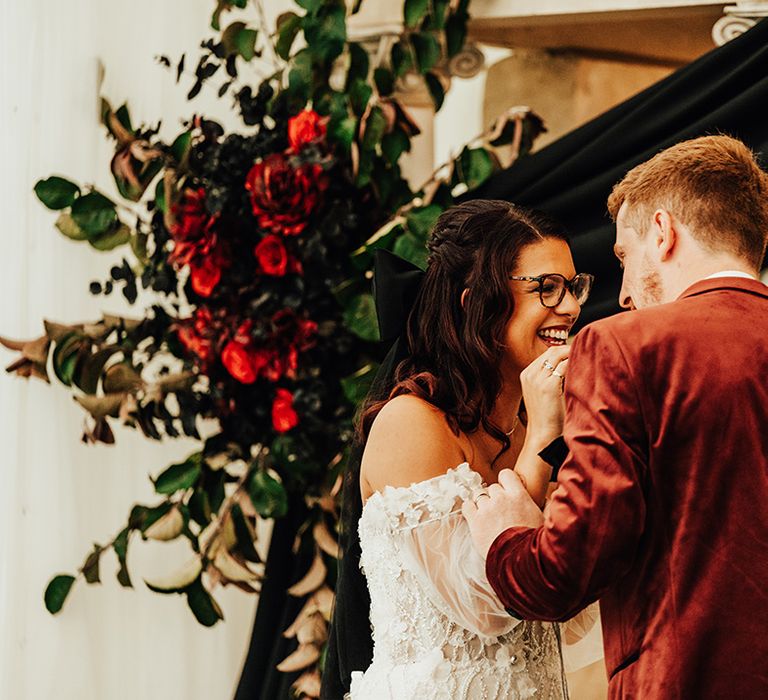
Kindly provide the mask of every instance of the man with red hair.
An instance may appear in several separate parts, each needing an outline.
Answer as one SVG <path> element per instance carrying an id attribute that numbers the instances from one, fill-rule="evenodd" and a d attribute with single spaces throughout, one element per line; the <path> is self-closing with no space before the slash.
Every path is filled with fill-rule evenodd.
<path id="1" fill-rule="evenodd" d="M 566 414 L 564 437 L 569 453 L 559 473 L 558 486 L 542 516 L 513 471 L 505 470 L 487 495 L 463 506 L 476 546 L 486 560 L 487 577 L 510 614 L 526 619 L 566 620 L 593 601 L 600 599 L 610 698 L 657 699 L 768 698 L 768 289 L 758 278 L 768 235 L 768 178 L 743 142 L 724 136 L 708 136 L 677 144 L 630 171 L 612 192 L 607 205 L 616 223 L 616 254 L 624 270 L 619 302 L 633 311 L 594 323 L 580 332 L 573 345 L 565 389 Z"/>

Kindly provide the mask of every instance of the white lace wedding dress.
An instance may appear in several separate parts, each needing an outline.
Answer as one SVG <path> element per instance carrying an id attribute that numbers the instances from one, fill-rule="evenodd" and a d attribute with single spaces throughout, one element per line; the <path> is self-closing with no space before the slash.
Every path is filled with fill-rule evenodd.
<path id="1" fill-rule="evenodd" d="M 527 698 L 554 700 L 567 698 L 558 626 L 552 623 L 520 621 L 508 615 L 490 587 L 485 574 L 483 561 L 475 550 L 460 509 L 464 499 L 477 497 L 484 489 L 480 476 L 465 463 L 435 478 L 404 488 L 389 487 L 367 499 L 360 521 L 361 565 L 367 578 L 371 601 L 370 613 L 374 643 L 373 663 L 366 671 L 353 673 L 348 700 L 512 700 Z M 585 631 L 595 626 L 596 608 L 590 608 L 575 619 L 568 637 L 582 639 Z M 590 663 L 596 654 L 590 650 L 579 665 Z"/>

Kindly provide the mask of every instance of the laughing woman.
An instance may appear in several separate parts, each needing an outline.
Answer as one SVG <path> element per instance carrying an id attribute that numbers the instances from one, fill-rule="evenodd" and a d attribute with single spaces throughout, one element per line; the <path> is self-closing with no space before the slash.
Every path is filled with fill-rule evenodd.
<path id="1" fill-rule="evenodd" d="M 464 699 L 567 698 L 558 625 L 552 623 L 519 621 L 506 613 L 487 582 L 482 561 L 475 552 L 459 508 L 463 500 L 478 497 L 506 466 L 516 469 L 535 501 L 544 506 L 552 470 L 537 454 L 562 432 L 564 406 L 562 391 L 569 349 L 565 342 L 591 289 L 592 276 L 576 272 L 565 235 L 555 224 L 503 201 L 470 201 L 443 213 L 430 238 L 428 266 L 408 321 L 408 356 L 396 369 L 393 387 L 386 400 L 369 402 L 363 409 L 360 431 L 365 444 L 359 477 L 360 496 L 364 505 L 358 526 L 361 549 L 360 563 L 367 579 L 374 647 L 372 664 L 351 674 L 351 700 Z M 596 613 L 590 608 L 568 630 L 569 637 L 594 624 Z"/>

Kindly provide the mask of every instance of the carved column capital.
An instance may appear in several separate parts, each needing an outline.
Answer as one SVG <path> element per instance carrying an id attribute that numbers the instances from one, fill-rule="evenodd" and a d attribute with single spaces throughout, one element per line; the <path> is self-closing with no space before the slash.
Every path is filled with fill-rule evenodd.
<path id="1" fill-rule="evenodd" d="M 768 16 L 768 0 L 749 0 L 738 2 L 734 5 L 726 6 L 723 11 L 725 15 L 717 21 L 713 27 L 712 32 L 713 41 L 718 47 L 742 34 L 756 24 L 758 20 Z"/>

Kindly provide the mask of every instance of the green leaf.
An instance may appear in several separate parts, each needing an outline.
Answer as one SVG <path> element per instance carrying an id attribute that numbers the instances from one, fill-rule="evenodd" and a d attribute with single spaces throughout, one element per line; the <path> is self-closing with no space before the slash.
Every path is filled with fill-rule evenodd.
<path id="1" fill-rule="evenodd" d="M 237 540 L 237 551 L 245 557 L 248 561 L 255 562 L 260 562 L 261 560 L 254 546 L 255 533 L 253 532 L 252 527 L 248 524 L 240 506 L 236 503 L 232 508 L 231 512 L 234 529 Z"/>
<path id="2" fill-rule="evenodd" d="M 378 91 L 381 96 L 388 96 L 392 94 L 394 90 L 394 74 L 389 70 L 382 67 L 377 67 L 374 72 L 374 80 Z"/>
<path id="3" fill-rule="evenodd" d="M 247 62 L 251 61 L 255 57 L 256 53 L 255 47 L 258 34 L 257 30 L 245 28 L 238 32 L 235 38 L 235 44 L 237 51 L 242 58 Z"/>
<path id="4" fill-rule="evenodd" d="M 40 180 L 35 184 L 34 189 L 36 195 L 41 202 L 48 208 L 54 210 L 60 210 L 65 208 L 71 206 L 80 192 L 80 188 L 74 183 L 58 176 L 52 176 L 44 180 Z"/>
<path id="5" fill-rule="evenodd" d="M 129 528 L 139 530 L 142 534 L 156 522 L 168 513 L 172 506 L 169 502 L 165 502 L 155 507 L 149 507 L 141 505 L 135 505 L 132 509 L 129 518 Z"/>
<path id="6" fill-rule="evenodd" d="M 192 132 L 190 131 L 185 131 L 177 136 L 170 148 L 171 154 L 178 164 L 182 164 L 185 160 L 189 152 L 191 144 Z M 161 179 L 158 183 L 156 192 L 162 187 L 164 192 L 164 181 Z"/>
<path id="7" fill-rule="evenodd" d="M 374 300 L 371 294 L 366 293 L 354 297 L 349 305 L 344 312 L 344 320 L 346 325 L 351 331 L 364 340 L 371 341 L 375 341 L 379 340 L 379 332 Z"/>
<path id="8" fill-rule="evenodd" d="M 426 29 L 435 30 L 443 30 L 446 24 L 446 11 L 449 4 L 449 0 L 432 0 L 430 11 L 424 26 Z"/>
<path id="9" fill-rule="evenodd" d="M 109 251 L 114 249 L 129 242 L 131 238 L 131 230 L 125 223 L 119 223 L 116 227 L 102 234 L 91 237 L 89 240 L 90 245 L 95 249 L 101 251 Z"/>
<path id="10" fill-rule="evenodd" d="M 288 507 L 287 494 L 282 484 L 265 471 L 261 469 L 256 469 L 251 477 L 249 484 L 249 493 L 255 509 L 260 516 L 267 518 L 283 517 L 287 513 Z"/>
<path id="11" fill-rule="evenodd" d="M 184 462 L 172 465 L 159 475 L 154 483 L 156 492 L 162 494 L 172 494 L 180 490 L 184 490 L 190 488 L 196 484 L 201 474 L 202 468 L 202 457 L 201 453 L 195 453 Z"/>
<path id="12" fill-rule="evenodd" d="M 348 116 L 348 102 L 346 93 L 331 91 L 327 91 L 320 95 L 315 94 L 313 98 L 313 106 L 316 112 L 323 116 L 330 116 L 332 120 L 338 121 Z"/>
<path id="13" fill-rule="evenodd" d="M 413 29 L 423 20 L 427 13 L 429 6 L 429 0 L 405 0 L 404 7 L 404 19 L 406 27 Z"/>
<path id="14" fill-rule="evenodd" d="M 291 11 L 280 15 L 277 21 L 277 29 L 278 35 L 275 47 L 277 54 L 285 61 L 289 60 L 291 48 L 296 37 L 302 26 L 302 18 Z"/>
<path id="15" fill-rule="evenodd" d="M 370 184 L 374 165 L 375 152 L 371 150 L 361 150 L 360 155 L 357 174 L 354 183 L 357 188 L 362 188 Z"/>
<path id="16" fill-rule="evenodd" d="M 410 151 L 411 144 L 410 140 L 403 130 L 399 128 L 395 128 L 394 130 L 383 137 L 381 145 L 383 156 L 392 164 L 396 164 L 403 152 Z"/>
<path id="17" fill-rule="evenodd" d="M 81 335 L 75 332 L 70 332 L 63 336 L 56 344 L 53 355 L 52 362 L 55 374 L 60 381 L 66 386 L 71 386 L 81 344 L 83 339 Z"/>
<path id="18" fill-rule="evenodd" d="M 198 487 L 191 496 L 188 504 L 191 517 L 196 522 L 202 527 L 206 526 L 210 523 L 212 516 L 212 512 L 208 495 L 204 489 Z"/>
<path id="19" fill-rule="evenodd" d="M 224 619 L 223 614 L 220 608 L 208 591 L 204 588 L 200 576 L 191 585 L 186 588 L 187 601 L 189 606 L 199 623 L 207 627 L 213 626 L 220 620 Z"/>
<path id="20" fill-rule="evenodd" d="M 361 79 L 357 79 L 351 86 L 349 90 L 349 98 L 352 109 L 356 116 L 361 117 L 365 112 L 369 101 L 373 93 L 371 86 L 366 82 Z"/>
<path id="21" fill-rule="evenodd" d="M 380 142 L 387 125 L 387 121 L 382 109 L 376 105 L 370 112 L 367 119 L 361 145 L 363 149 L 373 151 Z"/>
<path id="22" fill-rule="evenodd" d="M 343 146 L 345 150 L 349 150 L 354 139 L 357 129 L 358 121 L 355 117 L 349 116 L 340 120 L 332 121 L 329 127 L 329 132 L 333 140 Z"/>
<path id="23" fill-rule="evenodd" d="M 132 584 L 127 567 L 127 553 L 130 531 L 130 527 L 127 527 L 118 534 L 113 543 L 113 549 L 118 558 L 120 567 L 117 575 L 117 579 L 121 586 L 126 587 L 132 587 Z"/>
<path id="24" fill-rule="evenodd" d="M 211 20 L 211 28 L 216 31 L 220 31 L 220 18 L 223 11 L 231 9 L 229 8 L 230 3 L 229 0 L 217 0 L 217 5 L 212 15 Z"/>
<path id="25" fill-rule="evenodd" d="M 147 265 L 150 261 L 148 251 L 148 244 L 149 238 L 148 234 L 140 231 L 135 231 L 130 238 L 130 247 L 139 262 L 143 265 Z"/>
<path id="26" fill-rule="evenodd" d="M 65 236 L 73 240 L 85 240 L 89 237 L 73 220 L 70 214 L 61 213 L 58 217 L 55 223 L 56 228 Z"/>
<path id="27" fill-rule="evenodd" d="M 96 543 L 93 550 L 89 555 L 85 561 L 81 569 L 87 584 L 100 583 L 99 570 L 100 558 L 103 548 Z"/>
<path id="28" fill-rule="evenodd" d="M 493 160 L 487 150 L 482 148 L 471 149 L 465 148 L 462 152 L 459 160 L 460 172 L 462 179 L 470 189 L 474 189 L 484 182 L 493 172 L 494 168 Z"/>
<path id="29" fill-rule="evenodd" d="M 341 379 L 342 388 L 345 396 L 352 404 L 356 406 L 362 402 L 368 394 L 377 370 L 377 365 L 370 363 L 364 366 L 354 373 Z"/>
<path id="30" fill-rule="evenodd" d="M 413 68 L 413 58 L 410 50 L 404 42 L 398 41 L 392 46 L 391 53 L 391 61 L 393 72 L 396 78 L 400 78 L 407 72 Z"/>
<path id="31" fill-rule="evenodd" d="M 435 204 L 431 204 L 426 207 L 413 209 L 406 215 L 407 227 L 411 233 L 425 242 L 434 225 L 442 212 L 441 207 Z"/>
<path id="32" fill-rule="evenodd" d="M 446 23 L 445 31 L 446 41 L 446 48 L 449 59 L 453 57 L 461 51 L 465 43 L 467 32 L 467 22 L 468 18 L 465 12 L 456 12 L 449 17 Z"/>
<path id="33" fill-rule="evenodd" d="M 130 116 L 128 108 L 127 103 L 122 104 L 115 113 L 115 115 L 122 126 L 128 131 L 132 133 L 134 132 L 131 122 Z"/>
<path id="34" fill-rule="evenodd" d="M 393 251 L 395 254 L 411 262 L 422 269 L 426 269 L 427 251 L 425 241 L 408 232 L 399 238 L 395 243 Z"/>
<path id="35" fill-rule="evenodd" d="M 322 6 L 324 0 L 296 0 L 297 4 L 311 14 L 316 13 L 318 9 Z"/>
<path id="36" fill-rule="evenodd" d="M 72 204 L 71 214 L 74 221 L 90 238 L 106 232 L 112 228 L 117 223 L 117 216 L 114 203 L 99 192 L 94 191 L 80 197 Z"/>
<path id="37" fill-rule="evenodd" d="M 346 27 L 346 10 L 342 3 L 333 5 L 326 3 L 314 17 L 306 16 L 304 23 L 304 33 L 309 50 L 327 64 L 341 54 L 344 48 L 347 36 Z"/>
<path id="38" fill-rule="evenodd" d="M 224 50 L 227 55 L 239 55 L 249 62 L 256 54 L 255 46 L 258 34 L 257 30 L 249 29 L 243 21 L 237 21 L 229 25 L 222 34 L 221 40 Z"/>
<path id="39" fill-rule="evenodd" d="M 167 210 L 165 194 L 165 183 L 163 178 L 160 178 L 157 183 L 155 190 L 155 202 L 157 207 L 161 213 L 165 214 Z"/>
<path id="40" fill-rule="evenodd" d="M 305 48 L 294 56 L 291 64 L 292 66 L 289 72 L 289 84 L 288 88 L 291 94 L 300 102 L 305 103 L 309 96 L 313 78 L 312 56 Z"/>
<path id="41" fill-rule="evenodd" d="M 422 33 L 411 35 L 411 42 L 414 48 L 419 71 L 424 74 L 431 70 L 439 61 L 441 54 L 440 46 L 436 38 L 431 34 Z"/>
<path id="42" fill-rule="evenodd" d="M 425 76 L 426 85 L 434 103 L 436 112 L 440 110 L 443 104 L 445 96 L 445 91 L 441 82 L 437 75 L 432 72 L 428 72 Z"/>
<path id="43" fill-rule="evenodd" d="M 49 583 L 44 594 L 44 598 L 46 607 L 51 614 L 55 614 L 60 611 L 75 581 L 75 577 L 70 575 L 56 575 Z"/>
<path id="44" fill-rule="evenodd" d="M 370 63 L 368 52 L 359 44 L 354 42 L 349 44 L 350 60 L 350 65 L 348 69 L 346 83 L 346 91 L 348 92 L 353 83 L 357 80 L 361 80 L 367 83 Z"/>

